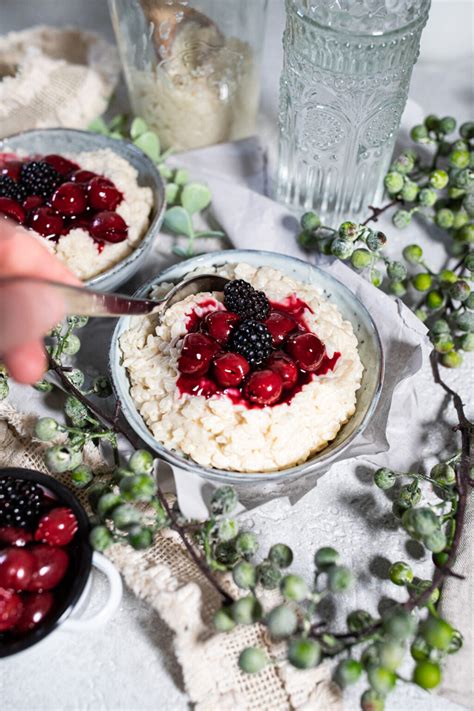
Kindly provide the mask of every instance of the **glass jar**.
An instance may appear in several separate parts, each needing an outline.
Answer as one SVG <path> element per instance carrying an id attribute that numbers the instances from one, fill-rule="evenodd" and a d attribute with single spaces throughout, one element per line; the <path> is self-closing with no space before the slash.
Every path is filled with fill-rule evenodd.
<path id="1" fill-rule="evenodd" d="M 108 0 L 133 112 L 142 117 L 159 136 L 163 147 L 179 151 L 246 137 L 255 133 L 260 93 L 260 51 L 263 41 L 267 0 L 128 0 Z"/>
<path id="2" fill-rule="evenodd" d="M 360 220 L 367 215 L 369 205 L 379 202 L 383 188 L 383 177 L 389 165 L 408 92 L 412 69 L 419 53 L 420 36 L 428 15 L 430 0 L 286 0 L 287 21 L 284 38 L 284 63 L 280 87 L 280 135 L 276 198 L 299 211 L 316 210 L 326 224 L 336 226 L 344 219 Z"/>

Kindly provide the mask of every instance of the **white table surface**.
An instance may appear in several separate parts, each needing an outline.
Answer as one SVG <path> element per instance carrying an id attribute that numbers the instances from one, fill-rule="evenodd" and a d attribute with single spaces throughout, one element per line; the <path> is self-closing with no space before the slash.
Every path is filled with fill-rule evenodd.
<path id="1" fill-rule="evenodd" d="M 190 706 L 183 687 L 180 669 L 173 655 L 171 635 L 166 626 L 148 606 L 126 591 L 120 611 L 105 630 L 79 635 L 57 631 L 37 647 L 0 663 L 0 707 L 6 711 L 116 711 L 143 711 L 148 710 L 179 711 Z M 472 117 L 472 58 L 458 55 L 455 36 L 446 36 L 437 21 L 427 28 L 426 59 L 422 56 L 414 71 L 410 95 L 428 113 L 449 113 L 464 121 Z M 57 25 L 73 24 L 100 31 L 112 39 L 106 0 L 0 0 L 0 33 L 23 28 L 39 23 Z M 281 37 L 284 19 L 282 0 L 270 0 L 269 24 L 264 50 L 263 116 L 260 129 L 262 141 L 271 149 L 274 144 L 279 73 L 281 64 Z M 386 711 L 455 711 L 461 707 L 412 687 L 402 686 L 387 700 Z M 443 396 L 432 383 L 429 369 L 425 367 L 419 376 L 419 388 L 424 394 L 424 402 L 429 404 L 426 421 L 431 421 L 442 406 Z M 420 455 L 441 449 L 449 436 L 449 426 L 444 422 L 432 428 L 428 440 L 420 444 Z M 272 526 L 272 515 L 260 520 L 262 533 L 271 542 L 277 535 L 291 544 L 296 526 Z M 339 511 L 340 491 L 332 491 L 330 481 L 325 477 L 320 494 L 326 498 L 321 512 Z M 329 518 L 326 528 L 314 529 L 318 546 L 337 538 L 334 519 Z M 367 485 L 359 472 L 358 476 L 348 472 L 348 492 L 355 501 Z M 39 403 L 39 394 L 14 387 L 14 401 L 27 400 L 30 411 Z M 92 609 L 99 604 L 105 593 L 105 582 L 95 575 Z M 447 374 L 454 387 L 465 388 L 468 371 L 464 369 Z M 465 17 L 470 0 L 449 0 L 450 11 Z M 432 47 L 437 35 L 444 48 L 442 61 L 432 60 Z M 358 709 L 357 695 L 351 694 L 346 703 L 346 709 Z M 427 253 L 435 262 L 440 253 L 425 243 Z M 351 550 L 358 550 L 358 542 L 351 541 Z M 445 50 L 451 41 L 453 48 L 451 54 Z M 308 511 L 308 520 L 316 511 Z M 452 413 L 447 413 L 447 419 L 452 421 Z M 436 16 L 441 14 L 435 4 Z M 301 560 L 302 573 L 306 566 Z"/>

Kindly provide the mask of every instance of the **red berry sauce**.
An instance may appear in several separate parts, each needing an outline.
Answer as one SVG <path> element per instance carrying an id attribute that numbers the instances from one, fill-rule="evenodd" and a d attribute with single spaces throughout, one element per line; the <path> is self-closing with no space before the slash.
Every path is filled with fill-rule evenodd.
<path id="1" fill-rule="evenodd" d="M 17 200 L 0 196 L 0 214 L 28 227 L 49 240 L 55 241 L 75 228 L 81 228 L 87 231 L 97 244 L 99 255 L 103 250 L 106 243 L 118 243 L 126 240 L 128 235 L 128 227 L 123 218 L 115 211 L 123 199 L 123 195 L 110 180 L 91 171 L 81 169 L 76 163 L 60 155 L 32 156 L 20 158 L 14 154 L 0 153 L 0 178 L 6 176 L 21 184 L 21 167 L 34 160 L 49 164 L 59 174 L 59 181 L 51 195 L 47 199 L 29 192 L 20 204 Z"/>
<path id="2" fill-rule="evenodd" d="M 330 358 L 327 354 L 324 344 L 308 327 L 305 318 L 307 312 L 313 313 L 309 306 L 294 294 L 279 302 L 271 302 L 271 309 L 264 323 L 271 334 L 274 349 L 267 361 L 254 371 L 243 356 L 229 350 L 229 337 L 240 321 L 239 315 L 226 310 L 223 304 L 212 299 L 201 301 L 187 316 L 186 327 L 188 332 L 182 342 L 178 365 L 179 374 L 177 385 L 180 394 L 209 397 L 219 395 L 228 397 L 234 405 L 242 405 L 249 409 L 287 403 L 313 379 L 334 370 L 341 354 L 337 352 Z"/>

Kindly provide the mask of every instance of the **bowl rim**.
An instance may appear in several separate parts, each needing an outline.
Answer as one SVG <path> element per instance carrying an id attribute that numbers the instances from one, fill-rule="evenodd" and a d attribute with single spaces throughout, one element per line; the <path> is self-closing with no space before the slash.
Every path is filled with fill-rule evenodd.
<path id="1" fill-rule="evenodd" d="M 233 482 L 251 484 L 278 482 L 318 471 L 334 462 L 368 426 L 379 404 L 385 373 L 385 359 L 383 346 L 379 331 L 367 308 L 349 288 L 338 279 L 324 270 L 300 258 L 265 250 L 231 249 L 205 253 L 173 265 L 147 281 L 135 291 L 134 296 L 141 297 L 154 286 L 167 280 L 167 276 L 185 265 L 190 265 L 189 271 L 200 266 L 202 261 L 212 259 L 212 266 L 220 266 L 218 259 L 225 259 L 221 264 L 235 263 L 228 257 L 236 255 L 235 262 L 244 261 L 247 254 L 281 258 L 290 262 L 298 262 L 311 270 L 322 274 L 339 289 L 348 294 L 365 314 L 378 354 L 378 370 L 375 390 L 366 412 L 359 426 L 351 435 L 332 451 L 327 452 L 327 447 L 302 464 L 270 472 L 241 472 L 205 467 L 170 450 L 156 440 L 148 429 L 132 400 L 129 391 L 122 390 L 119 374 L 120 370 L 128 381 L 125 370 L 120 360 L 119 338 L 124 331 L 128 316 L 119 317 L 113 333 L 109 353 L 109 369 L 115 395 L 120 402 L 125 419 L 140 438 L 159 456 L 176 468 L 197 474 L 204 479 L 222 484 Z"/>
<path id="2" fill-rule="evenodd" d="M 115 276 L 124 269 L 137 260 L 153 241 L 160 229 L 166 208 L 166 202 L 164 182 L 157 168 L 151 159 L 129 139 L 124 138 L 120 141 L 125 153 L 134 154 L 142 162 L 154 179 L 156 191 L 158 193 L 160 205 L 156 204 L 155 191 L 153 195 L 155 214 L 139 244 L 131 253 L 108 269 L 83 282 L 84 286 L 92 288 L 100 288 L 103 282 Z M 118 140 L 105 135 L 85 130 L 62 127 L 51 127 L 26 130 L 11 134 L 0 138 L 0 151 L 5 148 L 5 143 L 12 139 L 20 139 L 25 136 L 30 136 L 36 134 L 65 134 L 66 138 L 70 134 L 86 137 L 93 142 L 99 142 L 103 148 L 110 148 L 116 155 L 121 155 L 115 148 Z"/>
<path id="3" fill-rule="evenodd" d="M 65 619 L 70 615 L 83 593 L 89 579 L 92 565 L 92 556 L 93 552 L 88 537 L 90 526 L 88 517 L 80 502 L 66 486 L 53 477 L 32 469 L 17 467 L 0 468 L 0 479 L 9 476 L 27 481 L 32 481 L 49 490 L 58 497 L 58 502 L 71 508 L 78 521 L 78 539 L 77 544 L 80 550 L 79 565 L 74 570 L 74 576 L 68 593 L 56 607 L 53 614 L 42 624 L 37 628 L 17 639 L 5 640 L 0 640 L 0 659 L 23 651 L 39 642 L 60 626 Z"/>

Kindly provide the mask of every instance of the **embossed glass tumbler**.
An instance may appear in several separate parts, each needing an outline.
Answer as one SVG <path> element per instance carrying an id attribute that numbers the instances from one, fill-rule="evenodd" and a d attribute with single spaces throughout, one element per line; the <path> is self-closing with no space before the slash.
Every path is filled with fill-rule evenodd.
<path id="1" fill-rule="evenodd" d="M 418 56 L 420 37 L 428 15 L 430 0 L 286 0 L 287 22 L 284 37 L 284 63 L 280 87 L 280 129 L 279 158 L 275 192 L 276 199 L 299 211 L 316 210 L 326 224 L 334 226 L 344 219 L 360 220 L 368 214 L 368 205 L 379 202 L 383 188 L 383 177 L 389 165 L 402 113 L 406 102 L 412 70 Z"/>

